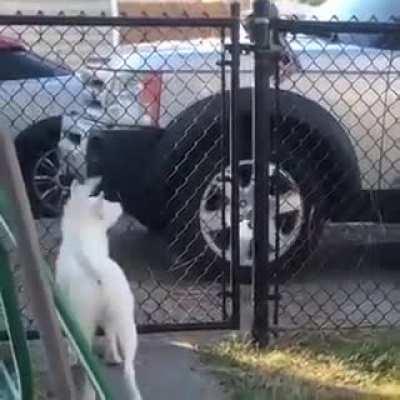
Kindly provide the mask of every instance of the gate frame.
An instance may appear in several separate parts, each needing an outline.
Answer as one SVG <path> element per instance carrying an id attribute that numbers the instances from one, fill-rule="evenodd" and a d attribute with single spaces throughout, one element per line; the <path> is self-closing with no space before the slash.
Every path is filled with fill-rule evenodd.
<path id="1" fill-rule="evenodd" d="M 96 16 L 70 16 L 60 15 L 56 16 L 34 15 L 0 15 L 0 25 L 19 26 L 72 26 L 108 27 L 112 28 L 121 27 L 133 28 L 142 27 L 150 27 L 161 28 L 165 27 L 196 28 L 212 28 L 220 30 L 222 40 L 226 39 L 225 31 L 229 31 L 231 43 L 222 49 L 221 74 L 225 74 L 225 67 L 229 65 L 231 78 L 231 87 L 228 97 L 225 93 L 225 76 L 222 76 L 222 83 L 221 87 L 222 97 L 230 99 L 229 110 L 229 132 L 224 128 L 222 134 L 226 137 L 225 142 L 230 144 L 230 163 L 232 170 L 232 194 L 231 217 L 232 233 L 230 239 L 230 243 L 232 251 L 232 259 L 229 272 L 225 270 L 224 279 L 229 279 L 230 285 L 220 282 L 223 290 L 222 295 L 224 299 L 221 314 L 226 317 L 226 299 L 231 299 L 229 318 L 217 322 L 193 323 L 154 324 L 138 326 L 139 332 L 144 333 L 172 331 L 222 329 L 240 329 L 240 296 L 239 273 L 240 260 L 239 247 L 239 203 L 238 170 L 239 166 L 238 143 L 238 102 L 239 80 L 240 50 L 240 3 L 234 2 L 231 6 L 231 16 L 222 18 L 210 17 L 191 18 L 187 17 L 174 18 L 134 17 L 120 16 L 116 17 Z M 31 329 L 26 332 L 29 339 L 39 339 L 40 335 L 37 331 Z M 222 118 L 226 113 L 225 104 L 221 104 Z M 229 60 L 225 60 L 225 53 L 230 52 L 231 56 Z M 0 340 L 8 337 L 0 331 Z"/>

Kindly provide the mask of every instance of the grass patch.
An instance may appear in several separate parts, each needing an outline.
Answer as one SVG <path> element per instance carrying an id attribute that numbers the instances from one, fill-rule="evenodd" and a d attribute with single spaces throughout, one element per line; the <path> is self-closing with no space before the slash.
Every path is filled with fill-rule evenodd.
<path id="1" fill-rule="evenodd" d="M 352 331 L 345 334 L 309 335 L 283 340 L 267 349 L 260 350 L 248 341 L 235 337 L 202 350 L 203 361 L 208 363 L 232 393 L 232 400 L 262 400 L 266 399 L 299 400 L 335 400 L 350 399 L 373 400 L 377 399 L 388 400 L 400 399 L 400 331 L 381 331 L 373 334 L 359 331 Z"/>

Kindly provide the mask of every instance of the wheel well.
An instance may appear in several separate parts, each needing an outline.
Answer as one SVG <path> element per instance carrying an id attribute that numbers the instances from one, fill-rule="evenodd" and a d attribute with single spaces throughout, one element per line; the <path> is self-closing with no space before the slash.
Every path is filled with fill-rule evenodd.
<path id="1" fill-rule="evenodd" d="M 54 145 L 59 141 L 61 132 L 62 120 L 62 116 L 57 116 L 42 120 L 28 127 L 17 136 L 15 140 L 16 151 L 21 165 L 25 164 L 28 161 L 38 152 Z"/>

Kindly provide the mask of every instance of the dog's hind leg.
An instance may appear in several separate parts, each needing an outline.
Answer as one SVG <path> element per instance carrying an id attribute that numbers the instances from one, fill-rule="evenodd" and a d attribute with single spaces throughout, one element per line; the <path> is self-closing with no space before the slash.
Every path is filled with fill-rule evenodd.
<path id="1" fill-rule="evenodd" d="M 134 366 L 132 362 L 125 361 L 124 368 L 124 372 L 126 381 L 129 387 L 129 389 L 134 400 L 142 400 L 142 397 L 137 385 L 136 378 L 135 370 Z"/>
<path id="2" fill-rule="evenodd" d="M 96 400 L 96 394 L 95 390 L 92 385 L 88 377 L 86 376 L 85 375 L 81 398 L 83 400 Z"/>
<path id="3" fill-rule="evenodd" d="M 117 333 L 118 344 L 120 348 L 122 357 L 124 360 L 124 371 L 125 379 L 133 400 L 143 400 L 136 382 L 136 377 L 134 365 L 135 358 L 137 346 L 137 335 L 136 326 L 133 318 L 129 318 L 124 321 L 120 321 L 118 328 Z"/>
<path id="4" fill-rule="evenodd" d="M 117 336 L 116 332 L 112 329 L 108 329 L 107 331 L 106 329 L 106 343 L 105 356 L 105 360 L 108 364 L 113 365 L 121 364 L 123 361 L 120 355 L 118 347 Z"/>

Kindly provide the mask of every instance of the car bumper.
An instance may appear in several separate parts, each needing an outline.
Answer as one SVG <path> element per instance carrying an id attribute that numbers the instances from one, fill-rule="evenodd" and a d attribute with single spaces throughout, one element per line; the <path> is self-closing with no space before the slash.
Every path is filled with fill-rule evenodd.
<path id="1" fill-rule="evenodd" d="M 136 126 L 125 129 L 116 128 L 112 129 L 93 129 L 89 137 L 86 150 L 87 176 L 102 176 L 103 189 L 108 199 L 121 201 L 126 211 L 139 218 L 149 201 L 149 197 L 156 188 L 149 188 L 151 169 L 154 151 L 163 133 L 162 129 L 151 127 Z"/>

